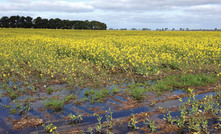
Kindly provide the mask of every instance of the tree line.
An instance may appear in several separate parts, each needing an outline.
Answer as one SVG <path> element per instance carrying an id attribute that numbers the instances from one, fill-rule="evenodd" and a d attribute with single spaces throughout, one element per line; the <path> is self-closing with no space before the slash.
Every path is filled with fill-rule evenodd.
<path id="1" fill-rule="evenodd" d="M 53 29 L 81 29 L 100 30 L 106 30 L 107 28 L 106 24 L 98 21 L 92 21 L 84 20 L 86 21 L 75 20 L 69 21 L 71 20 L 62 20 L 58 18 L 52 19 L 54 18 L 49 19 L 38 17 L 34 19 L 32 17 L 28 16 L 27 17 L 16 15 L 18 16 L 9 16 L 11 17 L 3 16 L 0 20 L 0 27 L 3 28 L 34 28 Z"/>

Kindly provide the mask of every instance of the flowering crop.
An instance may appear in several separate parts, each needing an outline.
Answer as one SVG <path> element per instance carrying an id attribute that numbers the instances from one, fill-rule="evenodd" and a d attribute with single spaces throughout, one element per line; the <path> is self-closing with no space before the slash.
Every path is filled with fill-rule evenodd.
<path id="1" fill-rule="evenodd" d="M 120 70 L 129 74 L 140 74 L 146 76 L 153 74 L 159 74 L 162 70 L 162 68 L 167 68 L 184 71 L 189 70 L 199 70 L 208 67 L 213 67 L 218 76 L 220 75 L 221 57 L 221 32 L 193 32 L 169 31 L 165 32 L 153 31 L 109 31 L 63 30 L 35 29 L 0 29 L 0 79 L 4 80 L 8 78 L 14 78 L 29 79 L 33 77 L 56 79 L 71 83 L 84 82 L 101 82 L 109 79 L 110 72 L 115 72 Z"/>

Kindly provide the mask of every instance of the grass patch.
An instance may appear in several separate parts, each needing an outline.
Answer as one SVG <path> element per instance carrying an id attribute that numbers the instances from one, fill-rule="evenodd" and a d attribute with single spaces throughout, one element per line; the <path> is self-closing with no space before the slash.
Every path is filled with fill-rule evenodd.
<path id="1" fill-rule="evenodd" d="M 96 91 L 94 95 L 95 100 L 98 102 L 104 102 L 102 101 L 107 100 L 108 95 L 109 97 L 110 91 L 106 89 L 101 89 L 100 91 Z"/>
<path id="2" fill-rule="evenodd" d="M 184 88 L 190 86 L 206 86 L 210 84 L 218 82 L 218 77 L 217 77 L 214 75 L 208 75 L 201 73 L 199 74 L 187 74 L 179 75 L 167 76 L 165 79 L 157 81 L 156 86 L 155 84 L 152 88 L 152 90 L 156 91 L 160 90 L 161 91 L 165 91 L 172 90 L 176 88 Z"/>
<path id="3" fill-rule="evenodd" d="M 89 96 L 90 92 L 90 90 L 86 90 L 84 93 L 85 96 Z"/>
<path id="4" fill-rule="evenodd" d="M 68 95 L 64 98 L 65 102 L 70 102 L 70 101 L 75 99 L 75 95 Z"/>
<path id="5" fill-rule="evenodd" d="M 122 90 L 119 89 L 115 86 L 112 88 L 112 92 L 113 94 L 117 94 Z"/>
<path id="6" fill-rule="evenodd" d="M 55 90 L 51 87 L 47 87 L 46 90 L 48 94 L 50 94 Z"/>
<path id="7" fill-rule="evenodd" d="M 180 77 L 180 81 L 179 81 L 178 85 L 183 86 L 202 86 L 210 84 L 217 82 L 217 80 L 214 76 L 210 75 L 200 74 L 195 75 L 193 74 L 188 74 L 186 75 L 182 75 L 184 76 Z"/>
<path id="8" fill-rule="evenodd" d="M 96 90 L 90 89 L 91 90 L 86 90 L 84 93 L 85 97 L 84 100 L 90 100 L 91 103 L 97 102 L 101 102 L 101 103 L 106 100 L 107 100 L 107 98 L 110 94 L 111 92 L 109 90 L 105 89 Z M 90 99 L 85 98 L 87 97 Z"/>
<path id="9" fill-rule="evenodd" d="M 13 91 L 11 92 L 10 92 L 9 96 L 11 99 L 12 100 L 16 99 L 18 96 L 19 96 L 17 91 Z"/>
<path id="10" fill-rule="evenodd" d="M 129 91 L 130 96 L 134 99 L 139 101 L 143 100 L 146 94 L 146 90 L 147 91 L 145 88 L 135 87 L 134 88 L 130 88 Z"/>
<path id="11" fill-rule="evenodd" d="M 50 100 L 45 102 L 44 104 L 47 108 L 52 109 L 56 110 L 54 111 L 59 111 L 63 109 L 64 100 L 59 100 L 52 98 L 54 99 L 50 99 Z"/>

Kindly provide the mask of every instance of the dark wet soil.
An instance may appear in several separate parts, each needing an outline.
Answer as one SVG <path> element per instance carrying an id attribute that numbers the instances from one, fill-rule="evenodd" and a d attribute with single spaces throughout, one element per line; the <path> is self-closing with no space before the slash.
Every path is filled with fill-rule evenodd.
<path id="1" fill-rule="evenodd" d="M 47 93 L 45 89 L 49 84 L 45 83 L 41 86 L 35 85 L 35 87 L 39 87 L 37 92 L 28 92 L 28 95 L 24 93 L 19 93 L 19 96 L 13 100 L 9 97 L 9 93 L 3 90 L 1 91 L 0 106 L 0 117 L 1 121 L 0 125 L 5 125 L 6 127 L 0 127 L 0 133 L 8 133 L 6 132 L 15 133 L 45 133 L 44 127 L 42 127 L 42 124 L 48 124 L 52 123 L 58 127 L 56 131 L 60 133 L 79 133 L 88 131 L 89 127 L 93 128 L 93 133 L 97 132 L 95 128 L 97 124 L 97 117 L 93 114 L 96 113 L 102 117 L 103 127 L 102 132 L 106 132 L 107 130 L 113 133 L 151 133 L 150 128 L 142 123 L 145 121 L 146 114 L 153 118 L 154 118 L 158 131 L 154 133 L 164 133 L 179 132 L 180 130 L 176 125 L 172 125 L 158 117 L 163 114 L 165 114 L 169 109 L 175 113 L 179 111 L 180 104 L 179 99 L 182 98 L 185 102 L 185 98 L 189 96 L 189 94 L 181 90 L 177 90 L 157 96 L 154 92 L 147 92 L 143 100 L 139 101 L 132 98 L 130 96 L 125 90 L 129 84 L 119 85 L 114 85 L 118 88 L 122 90 L 118 93 L 114 94 L 109 94 L 103 102 L 97 102 L 91 103 L 90 100 L 81 101 L 84 97 L 84 91 L 91 88 L 79 89 L 74 91 L 64 84 L 57 82 L 59 81 L 54 80 L 51 86 L 55 90 L 50 94 Z M 44 103 L 51 98 L 62 100 L 68 95 L 75 93 L 76 99 L 65 102 L 61 111 L 55 111 L 44 106 Z M 199 99 L 201 99 L 210 94 L 215 95 L 215 91 L 217 91 L 216 86 L 212 86 L 208 87 L 198 87 L 196 93 Z M 113 113 L 113 123 L 115 125 L 112 130 L 108 130 L 107 124 L 105 116 L 109 113 L 109 107 Z M 140 129 L 138 130 L 134 130 L 126 126 L 132 117 L 134 113 Z M 71 114 L 83 116 L 83 122 L 72 124 L 68 115 Z M 32 109 L 25 110 L 26 103 L 31 105 Z M 111 85 L 106 89 L 112 90 Z M 12 109 L 15 109 L 13 114 L 11 113 Z M 210 119 L 211 116 L 207 115 Z M 23 111 L 22 113 L 17 111 Z"/>
<path id="2" fill-rule="evenodd" d="M 22 129 L 26 127 L 36 127 L 43 124 L 44 123 L 43 119 L 28 117 L 22 117 L 21 119 L 13 121 L 12 123 L 13 125 L 13 129 Z"/>

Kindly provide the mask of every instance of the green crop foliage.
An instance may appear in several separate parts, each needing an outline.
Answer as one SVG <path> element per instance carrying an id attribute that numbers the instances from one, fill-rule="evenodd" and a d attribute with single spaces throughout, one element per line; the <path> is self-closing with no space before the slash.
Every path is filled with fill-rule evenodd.
<path id="1" fill-rule="evenodd" d="M 201 133 L 205 133 L 209 134 L 210 133 L 208 124 L 209 120 L 208 120 L 207 116 L 211 116 L 213 118 L 217 119 L 219 118 L 221 113 L 219 112 L 221 111 L 219 103 L 220 100 L 215 97 L 211 96 L 213 95 L 206 96 L 203 100 L 204 101 L 198 101 L 200 100 L 196 99 L 196 95 L 194 91 L 192 91 L 194 90 L 189 88 L 188 90 L 190 93 L 190 95 L 185 103 L 181 98 L 180 101 L 183 104 L 179 107 L 180 109 L 181 115 L 182 116 L 173 118 L 171 115 L 171 111 L 170 111 L 165 115 L 164 120 L 165 120 L 172 124 L 176 124 L 180 129 L 184 128 L 188 128 L 189 131 L 194 132 Z M 218 100 L 218 104 L 217 102 Z"/>
<path id="2" fill-rule="evenodd" d="M 138 129 L 140 128 L 135 125 L 138 123 L 136 118 L 134 113 L 133 115 L 132 113 L 132 117 L 128 123 L 128 127 L 131 127 L 133 129 Z"/>
<path id="3" fill-rule="evenodd" d="M 147 124 L 151 130 L 152 133 L 155 132 L 157 127 L 156 128 L 155 121 L 152 121 L 149 116 L 149 115 L 146 114 L 147 117 L 145 118 L 146 122 L 144 120 L 144 124 Z"/>
<path id="4" fill-rule="evenodd" d="M 120 92 L 121 90 L 116 87 L 113 87 L 112 90 L 113 94 L 116 94 Z"/>
<path id="5" fill-rule="evenodd" d="M 70 102 L 70 101 L 75 99 L 75 95 L 67 95 L 66 97 L 65 95 L 64 101 L 66 102 Z"/>
<path id="6" fill-rule="evenodd" d="M 217 77 L 214 75 L 208 75 L 201 73 L 199 74 L 190 74 L 176 75 L 168 76 L 164 79 L 160 80 L 157 81 L 156 85 L 153 86 L 152 89 L 153 90 L 155 91 L 172 90 L 178 87 L 183 88 L 191 86 L 205 86 L 214 83 L 218 82 L 218 77 Z"/>
<path id="7" fill-rule="evenodd" d="M 47 87 L 46 90 L 48 94 L 50 94 L 55 90 L 51 87 Z"/>
<path id="8" fill-rule="evenodd" d="M 130 96 L 136 100 L 140 101 L 143 100 L 146 94 L 146 92 L 147 90 L 143 88 L 135 87 L 136 88 L 129 89 Z"/>
<path id="9" fill-rule="evenodd" d="M 113 111 L 112 113 L 111 108 L 109 108 L 109 114 L 105 115 L 108 125 L 108 129 L 112 129 L 115 124 L 113 122 L 113 116 L 112 118 Z"/>
<path id="10" fill-rule="evenodd" d="M 98 133 L 101 133 L 102 132 L 102 128 L 105 126 L 101 123 L 103 122 L 101 121 L 103 117 L 96 113 L 93 114 L 96 116 L 97 116 L 97 120 L 98 122 L 95 128 Z"/>
<path id="11" fill-rule="evenodd" d="M 154 76 L 158 76 L 169 73 L 171 71 L 178 71 L 192 73 L 196 73 L 201 72 L 214 74 L 219 77 L 221 72 L 220 67 L 221 62 L 220 50 L 221 34 L 218 32 L 193 32 L 195 31 L 181 32 L 172 31 L 170 32 L 148 31 L 95 31 L 63 30 L 41 29 L 24 29 L 0 28 L 0 62 L 0 78 L 3 82 L 21 80 L 27 81 L 33 79 L 44 81 L 58 80 L 71 85 L 82 86 L 91 85 L 100 87 L 103 83 L 113 83 L 116 79 L 110 76 L 113 75 L 124 74 L 119 81 L 123 81 L 129 78 L 135 79 L 134 74 L 144 76 L 142 77 Z M 188 85 L 189 81 L 184 78 L 181 81 Z M 192 79 L 196 85 L 199 85 L 198 80 Z M 204 81 L 205 79 L 199 80 Z"/>
<path id="12" fill-rule="evenodd" d="M 49 101 L 44 102 L 44 105 L 48 108 L 56 110 L 54 111 L 59 111 L 63 109 L 64 100 L 59 100 L 52 98 L 54 99 L 47 100 Z"/>
<path id="13" fill-rule="evenodd" d="M 52 123 L 47 125 L 43 124 L 42 126 L 46 129 L 44 130 L 48 133 L 50 133 L 56 130 L 58 128 L 53 124 Z"/>
<path id="14" fill-rule="evenodd" d="M 83 120 L 82 115 L 74 115 L 71 113 L 70 112 L 69 117 L 73 123 L 74 122 L 76 124 L 82 122 Z"/>

